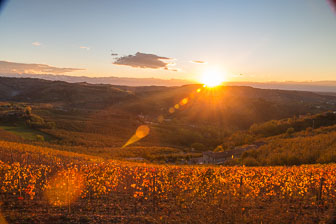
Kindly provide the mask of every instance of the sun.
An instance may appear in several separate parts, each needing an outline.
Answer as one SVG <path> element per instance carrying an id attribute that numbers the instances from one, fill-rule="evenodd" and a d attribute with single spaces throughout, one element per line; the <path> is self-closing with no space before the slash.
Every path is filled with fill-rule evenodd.
<path id="1" fill-rule="evenodd" d="M 221 85 L 222 83 L 226 81 L 226 78 L 225 73 L 220 71 L 216 69 L 207 69 L 202 75 L 200 79 L 200 82 L 204 84 L 208 87 L 213 87 Z"/>

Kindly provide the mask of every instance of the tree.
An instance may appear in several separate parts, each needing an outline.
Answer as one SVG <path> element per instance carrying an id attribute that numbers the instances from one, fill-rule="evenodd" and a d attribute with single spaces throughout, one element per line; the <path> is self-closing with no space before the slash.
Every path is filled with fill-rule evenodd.
<path id="1" fill-rule="evenodd" d="M 287 137 L 288 136 L 291 136 L 294 132 L 294 128 L 290 127 L 292 128 L 288 128 L 286 132 Z"/>
<path id="2" fill-rule="evenodd" d="M 36 140 L 40 141 L 44 141 L 44 139 L 45 141 L 44 136 L 40 135 L 36 135 Z"/>
<path id="3" fill-rule="evenodd" d="M 26 106 L 24 109 L 24 113 L 29 116 L 32 114 L 32 108 L 30 106 Z"/>
<path id="4" fill-rule="evenodd" d="M 216 147 L 214 151 L 217 152 L 225 151 L 224 150 L 224 149 L 222 145 L 220 145 Z"/>
<path id="5" fill-rule="evenodd" d="M 206 149 L 205 145 L 201 143 L 197 143 L 199 142 L 191 144 L 191 148 L 195 149 L 197 151 L 205 151 Z"/>

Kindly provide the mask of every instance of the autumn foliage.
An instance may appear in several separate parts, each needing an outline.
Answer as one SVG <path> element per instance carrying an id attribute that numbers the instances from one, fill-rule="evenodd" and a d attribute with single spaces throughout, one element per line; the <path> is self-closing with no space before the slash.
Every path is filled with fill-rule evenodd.
<path id="1" fill-rule="evenodd" d="M 34 212 L 35 221 L 45 217 L 36 215 L 34 210 L 39 209 L 52 216 L 62 211 L 77 222 L 80 217 L 90 221 L 93 217 L 100 217 L 101 221 L 111 222 L 134 219 L 138 222 L 166 222 L 170 220 L 187 223 L 195 220 L 215 222 L 247 222 L 274 221 L 278 217 L 285 222 L 293 219 L 298 221 L 306 223 L 330 219 L 330 210 L 335 206 L 336 192 L 336 168 L 335 164 L 283 167 L 223 167 L 201 166 L 169 166 L 112 161 L 100 161 L 65 152 L 45 148 L 44 154 L 43 148 L 16 143 L 7 143 L 8 147 L 4 149 L 5 142 L 1 142 L 2 151 L 6 151 L 21 162 L 0 162 L 0 186 L 2 199 L 5 203 L 3 210 L 6 219 L 6 212 L 19 210 L 30 217 Z M 33 154 L 39 151 L 45 158 L 40 160 Z M 25 152 L 24 156 L 18 157 L 21 152 Z M 79 159 L 73 161 L 74 156 Z M 271 217 L 264 214 L 271 213 Z M 16 150 L 10 150 L 15 146 Z"/>

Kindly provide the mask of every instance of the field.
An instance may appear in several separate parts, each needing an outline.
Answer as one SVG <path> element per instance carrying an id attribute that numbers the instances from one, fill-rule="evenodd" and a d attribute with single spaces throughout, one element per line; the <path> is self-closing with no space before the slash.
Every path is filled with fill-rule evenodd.
<path id="1" fill-rule="evenodd" d="M 2 217 L 10 223 L 161 223 L 325 223 L 332 218 L 335 207 L 336 191 L 336 165 L 310 165 L 286 167 L 231 167 L 159 165 L 123 162 L 112 160 L 107 161 L 96 157 L 23 144 L 0 141 L 1 157 L 0 170 L 1 176 L 0 183 L 2 206 Z"/>
<path id="2" fill-rule="evenodd" d="M 34 141 L 39 140 L 39 138 L 43 137 L 43 139 L 48 140 L 51 138 L 50 136 L 40 131 L 33 129 L 21 126 L 0 126 L 0 129 L 2 129 L 9 132 L 14 134 L 26 140 L 29 140 Z"/>

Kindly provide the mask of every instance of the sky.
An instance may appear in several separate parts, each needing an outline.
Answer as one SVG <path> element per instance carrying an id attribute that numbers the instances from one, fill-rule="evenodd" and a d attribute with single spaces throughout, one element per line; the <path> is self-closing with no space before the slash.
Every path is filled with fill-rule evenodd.
<path id="1" fill-rule="evenodd" d="M 64 74 L 78 76 L 104 77 L 108 76 L 125 77 L 150 77 L 166 79 L 179 79 L 198 80 L 205 71 L 216 70 L 225 75 L 228 81 L 303 81 L 336 80 L 336 15 L 327 0 L 166 0 L 66 0 L 62 1 L 42 0 L 9 0 L 0 9 L 0 72 Z"/>

